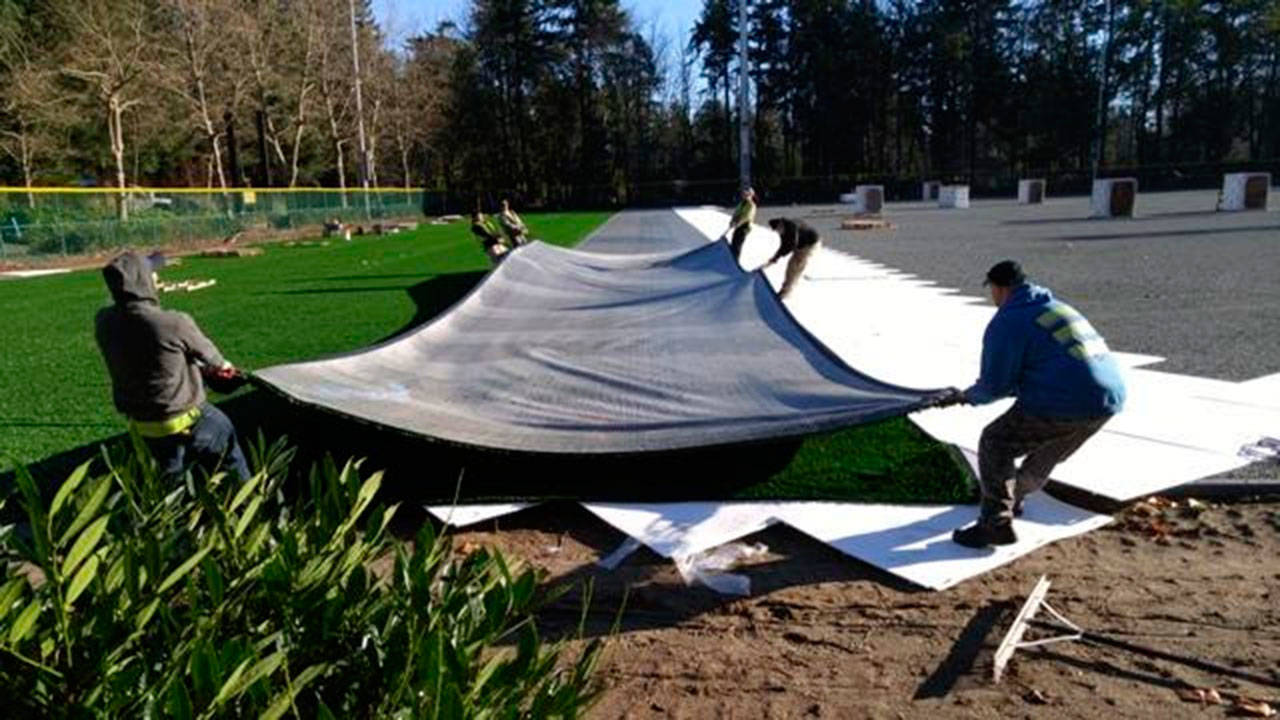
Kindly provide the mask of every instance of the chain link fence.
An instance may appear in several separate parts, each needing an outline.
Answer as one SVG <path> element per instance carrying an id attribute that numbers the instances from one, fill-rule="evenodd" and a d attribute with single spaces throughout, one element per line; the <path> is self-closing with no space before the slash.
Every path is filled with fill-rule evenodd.
<path id="1" fill-rule="evenodd" d="M 202 189 L 132 189 L 124 192 L 102 188 L 0 188 L 0 261 L 83 253 L 119 246 L 147 246 L 208 242 L 259 229 L 270 235 L 305 231 L 319 234 L 323 222 L 334 219 L 355 226 L 375 224 L 382 220 L 420 218 L 473 211 L 496 212 L 503 198 L 523 212 L 671 207 L 710 204 L 733 206 L 738 200 L 737 178 L 690 180 L 677 179 L 604 186 L 566 184 L 555 188 L 488 188 L 462 183 L 444 190 L 404 189 L 234 189 L 225 191 Z M 867 173 L 757 178 L 754 184 L 764 204 L 832 203 L 859 184 L 883 184 L 887 201 L 920 200 L 922 180 L 969 184 L 972 198 L 1014 198 L 1020 178 L 1045 178 L 1049 196 L 1088 195 L 1093 177 L 1088 169 L 1015 170 L 942 170 L 918 177 L 896 177 Z M 1223 174 L 1235 172 L 1270 172 L 1274 182 L 1280 182 L 1280 159 L 1234 163 L 1185 163 L 1103 168 L 1099 177 L 1137 177 L 1140 192 L 1222 188 Z"/>
<path id="2" fill-rule="evenodd" d="M 95 188 L 0 188 L 0 260 L 36 259 L 43 256 L 80 254 L 113 247 L 194 244 L 229 239 L 238 233 L 259 230 L 265 234 L 312 229 L 318 234 L 324 221 L 335 219 L 353 226 L 370 225 L 386 220 L 422 217 L 425 193 L 420 189 L 335 190 L 331 189 L 236 189 L 228 190 L 141 188 L 124 191 Z"/>

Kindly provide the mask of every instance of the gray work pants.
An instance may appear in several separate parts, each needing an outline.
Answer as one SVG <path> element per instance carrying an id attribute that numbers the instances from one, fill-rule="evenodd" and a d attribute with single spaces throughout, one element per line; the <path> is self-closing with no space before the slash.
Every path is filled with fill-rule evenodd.
<path id="1" fill-rule="evenodd" d="M 784 282 L 779 293 L 779 298 L 786 298 L 796 283 L 801 278 L 810 258 L 820 243 L 816 243 L 812 245 L 797 249 L 792 253 L 787 265 Z"/>
<path id="2" fill-rule="evenodd" d="M 981 522 L 996 524 L 1011 521 L 1014 507 L 1027 495 L 1043 488 L 1055 466 L 1073 454 L 1110 419 L 1111 415 L 1077 419 L 1046 418 L 1027 414 L 1016 404 L 984 429 L 979 444 L 979 469 L 982 498 Z M 1014 466 L 1018 457 L 1024 458 L 1019 466 Z"/>

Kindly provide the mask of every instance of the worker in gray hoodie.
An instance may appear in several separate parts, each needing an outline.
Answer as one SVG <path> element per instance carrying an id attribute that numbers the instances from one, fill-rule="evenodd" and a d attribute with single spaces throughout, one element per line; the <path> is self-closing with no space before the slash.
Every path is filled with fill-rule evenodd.
<path id="1" fill-rule="evenodd" d="M 235 429 L 227 416 L 207 401 L 202 373 L 226 382 L 240 375 L 201 331 L 189 314 L 164 310 L 159 306 L 151 261 L 132 250 L 116 257 L 101 271 L 115 303 L 99 311 L 96 318 L 96 339 L 110 375 L 115 407 L 128 418 L 130 426 L 144 439 L 164 474 L 175 478 L 195 462 L 210 470 L 221 465 L 242 480 L 249 478 L 248 465 L 236 438 Z"/>

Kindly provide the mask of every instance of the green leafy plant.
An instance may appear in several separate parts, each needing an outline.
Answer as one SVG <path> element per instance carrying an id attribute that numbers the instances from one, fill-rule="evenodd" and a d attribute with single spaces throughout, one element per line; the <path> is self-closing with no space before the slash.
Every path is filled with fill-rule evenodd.
<path id="1" fill-rule="evenodd" d="M 162 480 L 137 437 L 132 448 L 103 453 L 104 473 L 88 462 L 71 473 L 47 502 L 32 476 L 18 468 L 15 496 L 26 522 L 0 527 L 0 550 L 8 567 L 0 592 L 0 684 L 12 712 L 41 717 L 425 717 L 454 718 L 575 717 L 588 707 L 599 691 L 592 678 L 604 645 L 595 639 L 571 656 L 564 641 L 545 643 L 533 622 L 534 612 L 547 598 L 533 569 L 513 569 L 499 553 L 483 550 L 461 556 L 427 523 L 411 543 L 396 543 L 386 532 L 396 508 L 377 505 L 381 474 L 362 475 L 359 462 L 323 462 L 311 470 L 296 500 L 285 489 L 293 454 L 282 442 L 252 446 L 253 478 L 239 485 L 220 473 L 206 479 L 189 473 L 178 487 Z M 377 565 L 392 567 L 389 573 L 374 573 Z"/>

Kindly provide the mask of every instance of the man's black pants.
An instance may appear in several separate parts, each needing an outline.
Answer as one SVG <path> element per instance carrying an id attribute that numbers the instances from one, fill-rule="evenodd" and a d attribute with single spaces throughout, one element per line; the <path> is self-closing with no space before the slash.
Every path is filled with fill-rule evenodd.
<path id="1" fill-rule="evenodd" d="M 736 227 L 733 233 L 730 245 L 732 254 L 735 260 L 739 259 L 741 250 L 750 231 L 751 227 L 751 223 L 744 223 Z"/>

